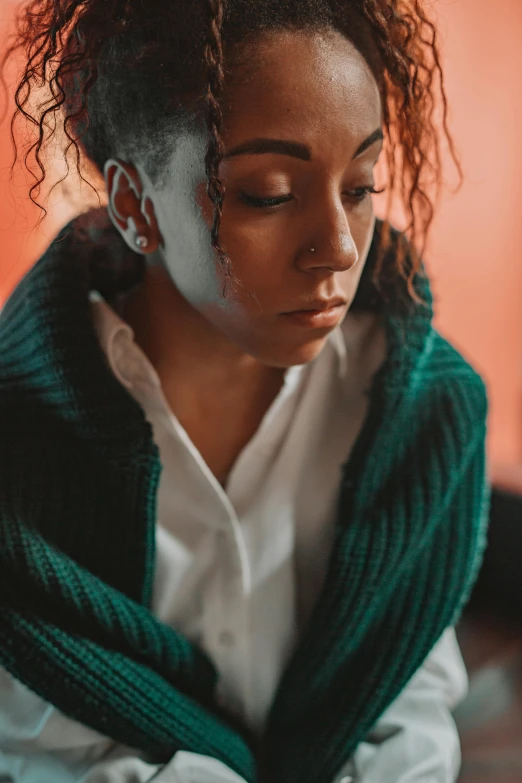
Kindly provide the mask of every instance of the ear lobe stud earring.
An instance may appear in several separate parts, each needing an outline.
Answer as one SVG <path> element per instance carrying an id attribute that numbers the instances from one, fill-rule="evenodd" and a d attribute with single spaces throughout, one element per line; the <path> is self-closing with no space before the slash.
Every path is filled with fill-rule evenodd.
<path id="1" fill-rule="evenodd" d="M 140 249 L 144 249 L 148 246 L 149 242 L 148 238 L 144 235 L 138 235 L 135 239 L 135 243 Z"/>

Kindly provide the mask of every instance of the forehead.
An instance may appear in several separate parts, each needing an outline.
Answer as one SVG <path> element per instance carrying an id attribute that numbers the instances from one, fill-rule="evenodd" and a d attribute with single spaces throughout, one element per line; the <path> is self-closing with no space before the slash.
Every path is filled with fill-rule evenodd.
<path id="1" fill-rule="evenodd" d="M 290 138 L 309 144 L 312 148 L 329 144 L 356 145 L 382 124 L 382 109 L 379 89 L 369 66 L 353 44 L 336 31 L 279 31 L 266 34 L 241 52 L 231 69 L 224 98 L 225 142 L 227 148 L 253 136 L 260 137 Z"/>

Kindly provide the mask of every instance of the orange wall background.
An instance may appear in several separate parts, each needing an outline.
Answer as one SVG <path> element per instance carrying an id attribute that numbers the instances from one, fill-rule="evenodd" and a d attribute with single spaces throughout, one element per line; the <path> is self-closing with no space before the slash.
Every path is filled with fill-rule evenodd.
<path id="1" fill-rule="evenodd" d="M 522 92 L 522 1 L 518 0 L 444 0 L 431 5 L 437 10 L 444 47 L 444 62 L 451 115 L 451 126 L 460 152 L 465 174 L 465 183 L 458 195 L 445 198 L 438 214 L 427 259 L 438 301 L 438 326 L 475 365 L 488 381 L 490 396 L 490 424 L 489 453 L 495 463 L 511 465 L 522 462 Z"/>
<path id="2" fill-rule="evenodd" d="M 437 301 L 437 326 L 485 376 L 490 392 L 490 421 L 489 452 L 492 463 L 511 466 L 522 464 L 522 258 L 522 118 L 522 0 L 438 0 L 429 4 L 437 17 L 442 39 L 447 92 L 450 106 L 450 125 L 461 156 L 466 181 L 457 195 L 445 194 L 435 222 L 426 258 Z M 57 230 L 79 211 L 62 191 L 56 191 L 51 212 L 40 228 L 34 229 L 39 212 L 25 197 L 30 178 L 19 169 L 13 183 L 8 180 L 12 152 L 6 123 L 0 129 L 0 228 L 3 250 L 0 260 L 0 302 L 4 300 L 21 276 L 48 244 Z M 0 0 L 0 34 L 11 16 L 12 2 Z"/>

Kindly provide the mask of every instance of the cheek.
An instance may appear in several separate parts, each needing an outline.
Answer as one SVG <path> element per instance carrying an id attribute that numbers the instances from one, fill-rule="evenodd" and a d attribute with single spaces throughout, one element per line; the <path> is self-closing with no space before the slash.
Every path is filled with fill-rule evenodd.
<path id="1" fill-rule="evenodd" d="M 163 260 L 173 282 L 184 298 L 194 305 L 199 305 L 204 302 L 215 299 L 219 288 L 219 283 L 212 251 L 209 231 L 200 209 L 193 199 L 178 193 L 163 209 L 160 227 L 163 240 Z"/>
<path id="2" fill-rule="evenodd" d="M 290 273 L 292 256 L 295 251 L 291 228 L 283 213 L 279 216 L 274 214 L 269 217 L 252 214 L 246 220 L 243 210 L 225 206 L 220 229 L 220 238 L 230 257 L 232 264 L 232 273 L 239 284 L 236 297 L 249 307 L 251 302 L 255 307 L 255 299 L 250 295 L 254 294 L 261 304 L 269 306 L 283 286 L 283 278 Z"/>
<path id="3" fill-rule="evenodd" d="M 221 245 L 226 249 L 231 261 L 231 271 L 235 279 L 241 284 L 234 294 L 229 291 L 226 301 L 221 304 L 226 308 L 231 305 L 231 301 L 242 298 L 241 291 L 250 285 L 256 285 L 259 279 L 266 279 L 266 270 L 263 264 L 263 260 L 271 256 L 267 244 L 270 234 L 257 223 L 253 225 L 239 219 L 234 208 L 230 208 L 226 200 L 222 212 L 219 230 L 219 237 Z M 201 183 L 196 188 L 195 199 L 201 218 L 208 230 L 212 228 L 214 217 L 214 207 L 206 192 L 206 183 Z M 226 279 L 226 275 L 215 251 L 211 246 L 210 234 L 208 235 L 209 257 L 213 259 L 213 266 L 221 291 Z"/>

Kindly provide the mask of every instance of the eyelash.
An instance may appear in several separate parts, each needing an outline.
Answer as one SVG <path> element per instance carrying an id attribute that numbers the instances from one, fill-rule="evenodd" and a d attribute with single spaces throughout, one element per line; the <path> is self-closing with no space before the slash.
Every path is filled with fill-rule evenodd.
<path id="1" fill-rule="evenodd" d="M 262 199 L 244 192 L 239 193 L 239 199 L 248 206 L 255 208 L 270 208 L 280 205 L 294 199 L 290 194 L 283 196 Z M 372 185 L 355 189 L 351 194 L 357 204 L 362 202 L 368 194 L 379 194 L 383 192 L 385 188 L 375 189 Z M 358 194 L 353 197 L 353 193 Z"/>

